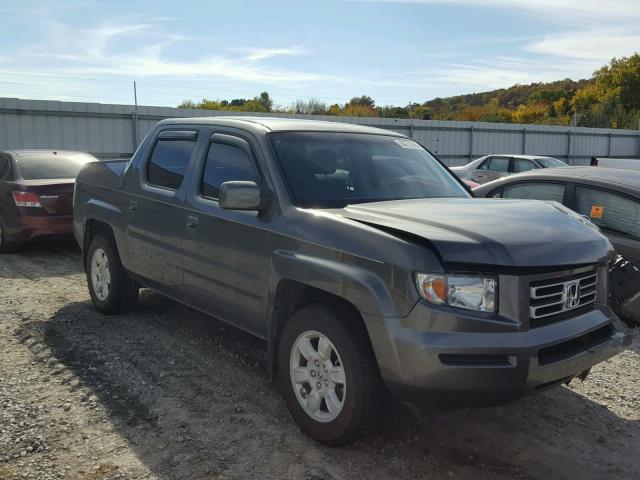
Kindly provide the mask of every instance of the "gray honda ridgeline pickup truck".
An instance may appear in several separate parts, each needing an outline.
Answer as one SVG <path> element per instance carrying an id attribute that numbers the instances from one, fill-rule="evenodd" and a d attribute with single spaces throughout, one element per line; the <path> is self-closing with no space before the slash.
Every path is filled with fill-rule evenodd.
<path id="1" fill-rule="evenodd" d="M 474 199 L 456 177 L 417 142 L 391 131 L 340 123 L 257 117 L 219 117 L 165 120 L 156 125 L 129 162 L 104 162 L 87 165 L 77 178 L 74 202 L 74 232 L 82 250 L 90 295 L 96 309 L 109 315 L 132 308 L 143 285 L 267 340 L 270 368 L 278 375 L 282 393 L 294 420 L 309 435 L 326 445 L 345 445 L 371 430 L 383 414 L 390 396 L 512 398 L 585 375 L 591 367 L 622 351 L 630 342 L 607 303 L 607 263 L 614 252 L 608 240 L 583 218 L 555 202 Z"/>

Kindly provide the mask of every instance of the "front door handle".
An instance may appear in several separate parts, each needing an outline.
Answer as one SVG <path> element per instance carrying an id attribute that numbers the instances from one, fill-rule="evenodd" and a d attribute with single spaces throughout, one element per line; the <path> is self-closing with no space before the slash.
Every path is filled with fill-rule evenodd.
<path id="1" fill-rule="evenodd" d="M 137 202 L 133 200 L 128 202 L 128 210 L 130 214 L 135 214 L 135 213 L 137 209 Z"/>
<path id="2" fill-rule="evenodd" d="M 198 224 L 198 217 L 196 216 L 191 215 L 187 216 L 187 227 L 193 229 L 197 228 Z"/>

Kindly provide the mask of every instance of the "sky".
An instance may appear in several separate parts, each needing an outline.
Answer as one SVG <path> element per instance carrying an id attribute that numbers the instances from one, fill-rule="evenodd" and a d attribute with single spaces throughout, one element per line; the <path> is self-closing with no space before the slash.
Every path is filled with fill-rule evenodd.
<path id="1" fill-rule="evenodd" d="M 265 0 L 185 1 L 61 0 L 44 2 L 31 0 L 1 0 L 2 31 L 0 54 L 0 97 L 131 104 L 136 80 L 139 105 L 177 106 L 182 100 L 249 98 L 267 90 L 278 105 L 286 107 L 297 99 L 318 99 L 328 104 L 345 102 L 354 96 L 369 95 L 380 105 L 405 105 L 438 97 L 485 91 L 521 83 L 586 78 L 613 57 L 628 56 L 640 50 L 640 0 L 383 0 L 269 1 Z"/>

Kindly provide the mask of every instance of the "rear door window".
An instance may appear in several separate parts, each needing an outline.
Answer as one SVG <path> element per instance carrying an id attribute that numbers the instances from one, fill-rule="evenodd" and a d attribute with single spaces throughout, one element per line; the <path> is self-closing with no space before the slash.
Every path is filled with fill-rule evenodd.
<path id="1" fill-rule="evenodd" d="M 154 186 L 176 190 L 180 188 L 194 149 L 196 138 L 196 132 L 192 133 L 190 138 L 181 131 L 182 138 L 168 136 L 165 138 L 160 137 L 155 144 L 153 151 L 147 166 L 147 177 L 148 183 Z"/>
<path id="2" fill-rule="evenodd" d="M 513 173 L 518 173 L 533 170 L 539 168 L 531 160 L 515 158 L 513 165 Z"/>
<path id="3" fill-rule="evenodd" d="M 499 172 L 508 172 L 509 165 L 510 159 L 509 157 L 491 157 L 484 162 L 480 168 L 482 170 L 494 171 Z"/>
<path id="4" fill-rule="evenodd" d="M 592 222 L 599 226 L 604 231 L 640 238 L 640 201 L 635 199 L 607 191 L 595 188 L 583 187 L 576 187 L 576 211 L 590 218 Z"/>
<path id="5" fill-rule="evenodd" d="M 538 200 L 563 202 L 565 191 L 565 185 L 557 183 L 520 183 L 504 187 L 502 194 L 502 198 L 533 199 Z"/>
<path id="6" fill-rule="evenodd" d="M 258 177 L 251 158 L 246 150 L 238 146 L 214 141 L 210 145 L 206 161 L 201 185 L 202 195 L 209 198 L 218 199 L 220 186 L 225 182 L 230 181 L 251 181 L 258 182 Z"/>

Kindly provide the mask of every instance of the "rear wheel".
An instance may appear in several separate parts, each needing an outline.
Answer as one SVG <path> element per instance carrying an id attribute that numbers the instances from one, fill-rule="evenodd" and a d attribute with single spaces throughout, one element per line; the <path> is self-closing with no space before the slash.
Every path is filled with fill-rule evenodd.
<path id="1" fill-rule="evenodd" d="M 86 271 L 89 290 L 93 305 L 102 313 L 110 314 L 121 313 L 131 309 L 136 303 L 139 291 L 139 285 L 132 280 L 122 265 L 113 238 L 100 235 L 93 238 L 90 244 L 87 256 L 87 264 Z"/>
<path id="2" fill-rule="evenodd" d="M 285 327 L 279 344 L 278 361 L 279 379 L 283 395 L 293 418 L 303 431 L 321 443 L 331 446 L 338 446 L 348 444 L 374 430 L 381 418 L 383 409 L 389 397 L 381 379 L 365 328 L 355 313 L 346 308 L 318 304 L 305 307 L 295 312 Z"/>

